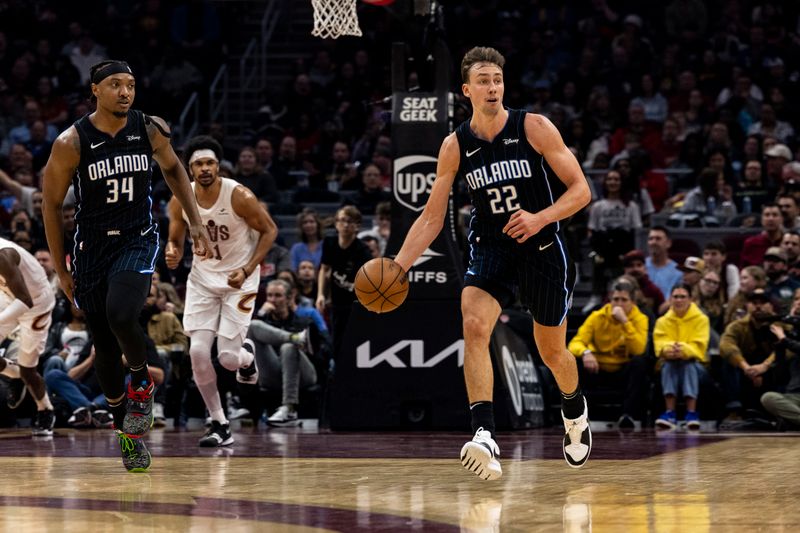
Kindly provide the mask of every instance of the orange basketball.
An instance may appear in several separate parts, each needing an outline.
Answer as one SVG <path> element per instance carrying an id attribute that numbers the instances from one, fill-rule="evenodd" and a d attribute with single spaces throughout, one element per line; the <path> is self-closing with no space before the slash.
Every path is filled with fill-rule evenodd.
<path id="1" fill-rule="evenodd" d="M 355 278 L 354 287 L 355 293 L 360 303 L 369 310 L 378 313 L 384 313 L 394 310 L 402 304 L 407 296 L 409 288 L 407 276 L 401 267 L 391 259 L 383 257 L 373 259 L 365 263 L 359 270 Z"/>

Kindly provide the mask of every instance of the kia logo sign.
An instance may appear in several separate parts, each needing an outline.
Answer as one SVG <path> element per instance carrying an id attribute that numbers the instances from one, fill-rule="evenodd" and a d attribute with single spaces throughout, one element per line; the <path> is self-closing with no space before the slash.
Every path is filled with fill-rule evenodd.
<path id="1" fill-rule="evenodd" d="M 394 162 L 394 195 L 398 202 L 412 211 L 421 211 L 426 203 L 436 176 L 436 168 L 437 158 L 425 155 L 410 155 L 398 158 Z"/>

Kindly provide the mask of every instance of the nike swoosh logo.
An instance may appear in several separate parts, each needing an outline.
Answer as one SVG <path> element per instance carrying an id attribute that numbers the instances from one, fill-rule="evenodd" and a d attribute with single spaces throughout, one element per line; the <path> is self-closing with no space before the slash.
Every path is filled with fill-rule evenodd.
<path id="1" fill-rule="evenodd" d="M 141 236 L 144 236 L 148 234 L 153 228 L 152 224 L 151 226 L 144 230 L 143 230 L 140 232 Z"/>
<path id="2" fill-rule="evenodd" d="M 466 154 L 467 157 L 470 157 L 479 151 L 481 149 L 480 147 L 472 151 L 467 151 Z"/>
<path id="3" fill-rule="evenodd" d="M 100 146 L 106 142 L 107 141 L 102 141 L 102 142 L 95 144 L 93 143 L 90 145 L 92 150 Z"/>
<path id="4" fill-rule="evenodd" d="M 552 241 L 548 244 L 544 245 L 540 245 L 539 247 L 539 251 L 542 251 L 546 249 L 552 245 L 554 241 Z"/>

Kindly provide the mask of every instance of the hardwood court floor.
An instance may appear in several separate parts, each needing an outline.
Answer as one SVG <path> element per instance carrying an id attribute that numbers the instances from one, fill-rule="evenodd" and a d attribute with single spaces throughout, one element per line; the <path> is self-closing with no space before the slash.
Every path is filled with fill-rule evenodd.
<path id="1" fill-rule="evenodd" d="M 17 533 L 38 532 L 164 531 L 287 532 L 328 531 L 514 531 L 623 532 L 800 531 L 800 434 L 738 435 L 637 432 L 624 434 L 614 431 L 595 433 L 592 458 L 582 470 L 569 469 L 561 456 L 559 432 L 550 429 L 502 434 L 499 439 L 504 477 L 496 482 L 484 482 L 462 468 L 456 458 L 466 436 L 454 433 L 326 433 L 305 429 L 266 429 L 238 429 L 232 449 L 205 450 L 195 447 L 200 431 L 154 430 L 146 437 L 154 458 L 150 474 L 127 474 L 122 467 L 113 435 L 109 431 L 60 429 L 52 440 L 32 439 L 26 430 L 0 431 L 0 531 Z"/>

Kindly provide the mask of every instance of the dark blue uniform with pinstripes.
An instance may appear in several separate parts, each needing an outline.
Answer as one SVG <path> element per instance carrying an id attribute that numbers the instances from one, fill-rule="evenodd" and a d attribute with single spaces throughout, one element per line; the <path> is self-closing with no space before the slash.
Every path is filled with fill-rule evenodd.
<path id="1" fill-rule="evenodd" d="M 152 150 L 146 130 L 146 116 L 140 111 L 130 110 L 128 114 L 126 126 L 113 137 L 95 128 L 87 115 L 74 123 L 80 139 L 80 163 L 73 180 L 76 203 L 76 230 L 72 266 L 73 277 L 75 281 L 75 300 L 79 307 L 87 311 L 98 311 L 104 307 L 109 277 L 118 272 L 131 271 L 152 275 L 159 250 L 159 239 L 157 227 L 152 218 L 151 179 L 152 175 Z"/>
<path id="2" fill-rule="evenodd" d="M 465 278 L 465 285 L 477 286 L 488 292 L 503 306 L 510 304 L 518 287 L 520 300 L 530 311 L 537 322 L 546 326 L 556 326 L 562 323 L 571 304 L 575 278 L 575 267 L 568 255 L 560 221 L 546 226 L 535 236 L 521 244 L 501 232 L 512 213 L 520 209 L 530 212 L 538 212 L 553 204 L 567 189 L 541 155 L 528 143 L 524 129 L 525 111 L 510 110 L 506 125 L 491 143 L 472 134 L 469 119 L 455 129 L 461 155 L 457 177 L 466 181 L 473 205 L 468 236 L 470 263 Z"/>

